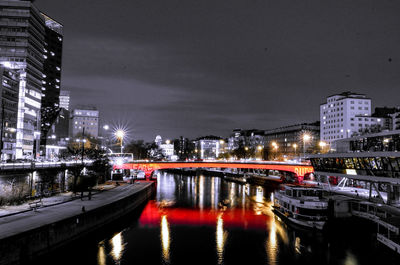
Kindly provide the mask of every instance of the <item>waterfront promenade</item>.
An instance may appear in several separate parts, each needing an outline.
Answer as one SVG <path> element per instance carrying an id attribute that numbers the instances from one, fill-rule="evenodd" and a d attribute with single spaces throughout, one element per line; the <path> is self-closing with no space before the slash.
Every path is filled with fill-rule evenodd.
<path id="1" fill-rule="evenodd" d="M 42 253 L 55 246 L 59 246 L 108 223 L 129 212 L 148 199 L 151 193 L 153 183 L 144 181 L 133 184 L 122 185 L 102 192 L 95 193 L 91 196 L 91 200 L 86 196 L 81 200 L 80 198 L 47 206 L 40 207 L 36 210 L 26 211 L 27 207 L 21 207 L 21 213 L 0 217 L 0 248 L 2 253 L 9 253 L 11 246 L 17 246 L 25 250 L 29 246 L 27 253 L 22 253 L 15 251 L 5 263 L 12 261 L 18 256 L 25 255 L 30 256 Z M 44 239 L 35 243 L 32 244 L 35 240 Z M 25 249 L 19 245 L 20 243 Z M 3 259 L 0 264 L 3 264 Z"/>

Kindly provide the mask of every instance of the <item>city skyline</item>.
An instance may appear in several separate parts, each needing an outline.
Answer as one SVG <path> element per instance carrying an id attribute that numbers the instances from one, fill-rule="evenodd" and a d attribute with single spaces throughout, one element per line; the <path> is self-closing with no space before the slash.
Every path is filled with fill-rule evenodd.
<path id="1" fill-rule="evenodd" d="M 156 135 L 161 133 L 164 138 L 176 138 L 181 135 L 191 138 L 212 134 L 226 136 L 235 128 L 249 129 L 253 128 L 266 129 L 304 122 L 312 122 L 319 119 L 319 105 L 329 95 L 349 91 L 365 94 L 373 100 L 373 106 L 397 106 L 400 98 L 397 92 L 400 76 L 398 72 L 400 52 L 397 47 L 400 38 L 397 32 L 399 3 L 388 1 L 351 1 L 331 1 L 323 4 L 316 1 L 298 2 L 236 1 L 228 3 L 162 1 L 133 3 L 100 1 L 79 3 L 79 8 L 62 1 L 36 0 L 35 4 L 40 10 L 57 18 L 65 27 L 63 63 L 63 89 L 71 91 L 71 104 L 84 104 L 89 102 L 98 106 L 104 122 L 129 123 L 134 139 L 153 140 Z"/>

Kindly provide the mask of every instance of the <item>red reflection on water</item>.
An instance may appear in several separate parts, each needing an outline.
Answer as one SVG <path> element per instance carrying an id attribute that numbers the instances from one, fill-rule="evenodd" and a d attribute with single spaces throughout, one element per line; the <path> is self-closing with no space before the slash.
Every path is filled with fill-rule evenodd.
<path id="1" fill-rule="evenodd" d="M 160 226 L 161 215 L 166 215 L 170 224 L 173 225 L 187 225 L 200 226 L 204 225 L 209 226 L 215 226 L 219 214 L 223 213 L 222 216 L 224 227 L 233 227 L 245 229 L 264 229 L 267 227 L 271 217 L 263 214 L 259 215 L 255 214 L 254 210 L 239 208 L 220 210 L 208 209 L 178 208 L 165 208 L 167 207 L 160 208 L 156 202 L 152 201 L 147 204 L 140 217 L 139 221 L 141 225 Z"/>

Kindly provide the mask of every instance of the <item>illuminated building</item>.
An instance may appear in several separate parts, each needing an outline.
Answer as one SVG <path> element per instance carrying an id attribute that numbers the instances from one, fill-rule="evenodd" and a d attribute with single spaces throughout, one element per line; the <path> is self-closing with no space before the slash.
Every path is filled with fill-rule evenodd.
<path id="1" fill-rule="evenodd" d="M 331 144 L 336 140 L 350 137 L 354 135 L 370 129 L 371 127 L 382 128 L 384 124 L 384 119 L 382 118 L 371 116 L 371 99 L 367 97 L 363 94 L 359 94 L 350 92 L 346 92 L 339 94 L 337 94 L 327 97 L 327 102 L 320 105 L 320 121 L 321 125 L 320 136 L 320 140 Z"/>
<path id="2" fill-rule="evenodd" d="M 169 159 L 174 155 L 174 145 L 170 143 L 166 143 L 168 142 L 165 143 L 160 145 L 160 148 L 163 155 Z"/>
<path id="3" fill-rule="evenodd" d="M 69 111 L 65 110 L 66 109 L 61 108 L 55 120 L 49 130 L 49 132 L 47 138 L 47 143 L 53 144 L 57 141 L 65 139 L 69 137 L 69 131 L 70 115 Z"/>
<path id="4" fill-rule="evenodd" d="M 195 149 L 197 150 L 198 158 L 203 159 L 217 159 L 221 152 L 221 142 L 219 141 L 224 140 L 220 137 L 214 136 L 204 136 L 206 137 L 201 137 L 195 140 Z"/>
<path id="5" fill-rule="evenodd" d="M 264 131 L 265 139 L 265 146 L 269 148 L 274 142 L 278 149 L 277 151 L 282 155 L 293 156 L 298 156 L 304 152 L 309 153 L 314 152 L 316 147 L 318 146 L 319 139 L 320 125 L 319 122 L 309 123 L 298 124 L 272 129 Z M 309 140 L 304 145 L 304 135 L 309 135 Z"/>
<path id="6" fill-rule="evenodd" d="M 15 159 L 16 132 L 17 125 L 18 105 L 19 81 L 19 74 L 14 70 L 8 69 L 0 66 L 0 93 L 1 97 L 0 106 L 0 138 L 1 160 Z"/>
<path id="7" fill-rule="evenodd" d="M 353 152 L 400 152 L 400 130 L 393 130 L 391 131 L 387 131 L 375 133 L 365 134 L 361 136 L 357 136 L 336 141 L 336 152 L 342 153 Z"/>
<path id="8" fill-rule="evenodd" d="M 43 55 L 44 56 L 42 90 L 41 113 L 41 145 L 43 151 L 46 144 L 49 130 L 57 118 L 59 110 L 59 100 L 61 81 L 62 46 L 63 44 L 63 26 L 51 18 L 44 14 L 43 15 L 45 22 L 45 35 Z"/>
<path id="9" fill-rule="evenodd" d="M 235 149 L 239 148 L 239 147 L 243 141 L 242 130 L 240 129 L 234 129 L 232 133 L 228 139 L 228 149 L 231 151 L 235 150 Z"/>
<path id="10" fill-rule="evenodd" d="M 162 143 L 162 137 L 159 135 L 157 135 L 155 139 L 155 144 L 159 147 Z"/>
<path id="11" fill-rule="evenodd" d="M 189 141 L 189 139 L 182 136 L 180 136 L 180 138 L 174 140 L 174 145 L 175 153 L 178 157 L 179 159 L 184 160 L 190 157 L 190 154 L 194 151 L 194 147 L 191 141 Z"/>
<path id="12" fill-rule="evenodd" d="M 98 137 L 99 112 L 95 107 L 89 107 L 80 107 L 73 110 L 71 114 L 70 127 L 69 125 L 70 133 L 70 137 L 75 137 L 78 135 L 82 135 L 83 131 L 84 131 L 85 136 L 90 136 L 96 138 Z"/>
<path id="13" fill-rule="evenodd" d="M 61 90 L 60 92 L 59 101 L 59 106 L 60 108 L 64 108 L 65 110 L 69 110 L 70 98 L 70 91 L 65 90 Z"/>
<path id="14" fill-rule="evenodd" d="M 400 130 L 400 110 L 392 114 L 390 114 L 391 120 L 390 118 L 391 122 L 391 128 L 394 130 Z"/>
<path id="15" fill-rule="evenodd" d="M 245 146 L 252 150 L 254 150 L 259 146 L 264 146 L 265 142 L 264 130 L 251 129 L 251 130 L 234 129 L 232 133 L 228 139 L 228 143 L 227 146 L 228 150 L 232 151 L 239 148 L 241 146 Z"/>
<path id="16" fill-rule="evenodd" d="M 47 81 L 47 76 L 45 69 L 46 50 L 45 46 L 49 44 L 46 36 L 48 25 L 45 18 L 33 4 L 32 1 L 19 1 L 15 0 L 7 1 L 0 0 L 0 64 L 8 68 L 18 70 L 20 79 L 19 86 L 18 116 L 17 121 L 16 144 L 16 158 L 34 158 L 39 147 L 41 116 L 41 108 L 42 92 L 46 90 Z"/>

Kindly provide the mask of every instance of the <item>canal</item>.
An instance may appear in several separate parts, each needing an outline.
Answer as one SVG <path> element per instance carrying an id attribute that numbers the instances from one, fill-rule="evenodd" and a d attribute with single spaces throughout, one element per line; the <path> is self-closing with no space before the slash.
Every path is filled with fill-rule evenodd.
<path id="1" fill-rule="evenodd" d="M 343 224 L 324 234 L 311 231 L 303 231 L 292 228 L 275 216 L 271 210 L 271 201 L 273 197 L 273 191 L 265 187 L 227 182 L 218 177 L 202 176 L 185 176 L 159 172 L 156 197 L 134 213 L 107 228 L 40 258 L 33 263 L 42 264 L 95 264 L 99 265 L 112 264 L 272 264 L 342 264 L 346 265 L 369 264 L 398 264 L 400 257 L 376 242 L 374 232 L 375 227 L 367 224 Z"/>

